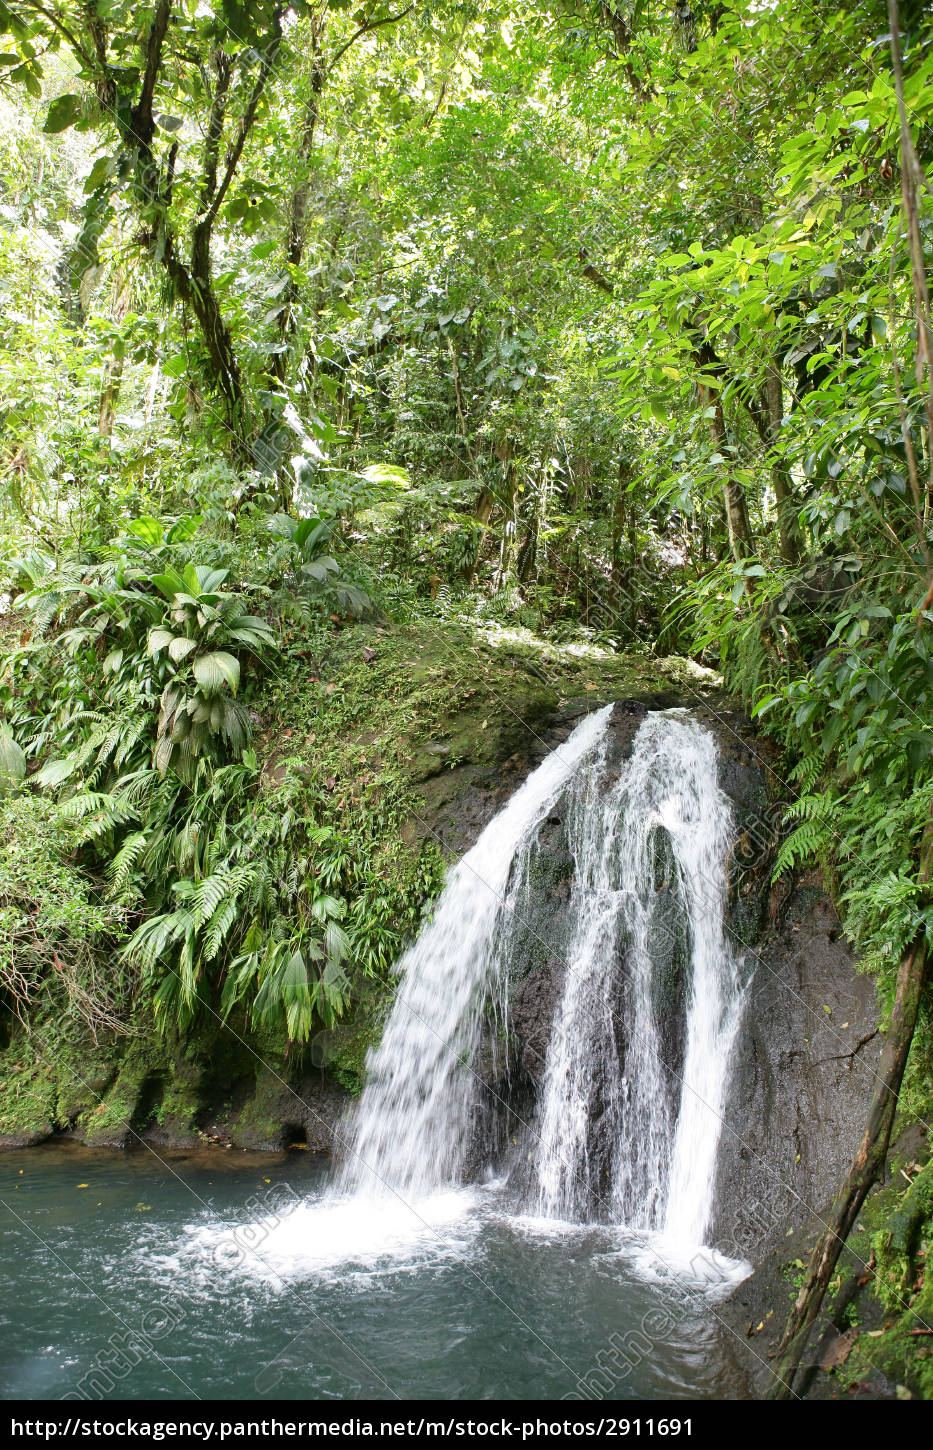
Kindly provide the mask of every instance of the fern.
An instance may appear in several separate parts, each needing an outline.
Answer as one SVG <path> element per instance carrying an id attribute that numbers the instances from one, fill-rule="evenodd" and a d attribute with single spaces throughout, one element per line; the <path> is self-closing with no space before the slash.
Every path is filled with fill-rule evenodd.
<path id="1" fill-rule="evenodd" d="M 126 890 L 146 845 L 146 834 L 139 830 L 128 836 L 109 864 L 108 873 L 111 884 L 111 891 L 114 896 L 121 896 Z"/>
<path id="2" fill-rule="evenodd" d="M 803 863 L 816 860 L 834 842 L 835 834 L 832 824 L 833 804 L 826 794 L 802 796 L 787 809 L 787 820 L 797 819 L 801 822 L 782 843 L 778 852 L 772 874 L 772 883 L 787 871 L 795 870 Z"/>

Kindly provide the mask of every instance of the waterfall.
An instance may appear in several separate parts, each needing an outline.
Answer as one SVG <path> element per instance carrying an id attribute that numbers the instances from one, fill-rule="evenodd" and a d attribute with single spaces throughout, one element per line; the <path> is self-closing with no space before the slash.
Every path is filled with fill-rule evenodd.
<path id="1" fill-rule="evenodd" d="M 468 1140 L 477 1087 L 468 1065 L 478 1037 L 486 998 L 498 989 L 495 967 L 501 961 L 500 934 L 510 932 L 515 885 L 510 889 L 513 862 L 526 851 L 541 823 L 605 735 L 612 706 L 587 716 L 564 744 L 547 756 L 482 833 L 475 845 L 450 872 L 432 918 L 400 962 L 401 983 L 379 1047 L 368 1058 L 366 1083 L 355 1121 L 351 1151 L 343 1168 L 342 1188 L 367 1192 L 391 1191 L 419 1196 L 459 1179 Z"/>
<path id="2" fill-rule="evenodd" d="M 549 1045 L 534 1155 L 537 1211 L 549 1217 L 580 1218 L 595 1200 L 610 1209 L 611 1216 L 633 1228 L 656 1229 L 685 1242 L 701 1242 L 709 1220 L 731 1054 L 744 999 L 738 964 L 725 936 L 726 862 L 734 831 L 729 803 L 718 785 L 716 745 L 712 735 L 682 711 L 648 715 L 637 733 L 631 757 L 613 788 L 603 788 L 605 765 L 574 792 L 568 815 L 568 833 L 575 863 L 572 936 L 564 987 Z"/>
<path id="3" fill-rule="evenodd" d="M 682 710 L 649 714 L 638 730 L 630 758 L 612 781 L 611 706 L 592 714 L 536 769 L 450 873 L 432 918 L 400 963 L 401 981 L 380 1045 L 368 1058 L 368 1074 L 340 1187 L 367 1195 L 388 1191 L 417 1198 L 462 1179 L 480 1090 L 470 1067 L 490 1001 L 506 1016 L 509 985 L 522 969 L 529 928 L 526 911 L 534 890 L 532 867 L 543 823 L 560 817 L 574 874 L 559 953 L 566 962 L 559 1004 L 552 1025 L 535 1121 L 524 1153 L 532 1160 L 526 1204 L 546 1217 L 585 1220 L 597 1217 L 699 1244 L 708 1225 L 731 1053 L 744 999 L 739 967 L 725 935 L 726 862 L 734 830 L 729 802 L 718 786 L 716 744 L 711 734 Z"/>

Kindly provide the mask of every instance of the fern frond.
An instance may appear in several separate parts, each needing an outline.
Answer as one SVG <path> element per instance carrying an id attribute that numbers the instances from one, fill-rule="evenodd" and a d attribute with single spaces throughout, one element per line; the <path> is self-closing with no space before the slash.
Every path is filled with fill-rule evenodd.
<path id="1" fill-rule="evenodd" d="M 814 817 L 803 821 L 787 838 L 779 849 L 772 874 L 772 883 L 787 871 L 795 869 L 804 862 L 813 861 L 832 842 L 833 834 L 825 819 Z"/>
<path id="2" fill-rule="evenodd" d="M 110 864 L 108 870 L 112 892 L 117 895 L 125 891 L 146 843 L 146 835 L 142 832 L 134 832 L 124 842 Z"/>

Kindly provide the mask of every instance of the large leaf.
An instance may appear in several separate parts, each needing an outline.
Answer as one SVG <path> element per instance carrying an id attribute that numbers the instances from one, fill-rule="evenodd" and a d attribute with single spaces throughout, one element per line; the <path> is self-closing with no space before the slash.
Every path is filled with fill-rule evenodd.
<path id="1" fill-rule="evenodd" d="M 65 130 L 81 118 L 82 110 L 81 97 L 75 94 L 67 94 L 59 97 L 51 103 L 43 129 L 46 133 L 55 134 Z"/>
<path id="2" fill-rule="evenodd" d="M 185 565 L 182 575 L 184 589 L 191 596 L 196 599 L 202 591 L 201 571 L 197 569 L 195 565 L 189 562 Z"/>
<path id="3" fill-rule="evenodd" d="M 214 593 L 228 576 L 229 570 L 225 568 L 219 569 L 202 566 L 196 566 L 196 575 L 199 585 L 200 594 Z"/>
<path id="4" fill-rule="evenodd" d="M 339 572 L 339 565 L 331 556 L 323 556 L 315 560 L 302 565 L 302 575 L 318 582 L 325 582 L 330 573 Z"/>
<path id="5" fill-rule="evenodd" d="M 26 756 L 13 737 L 12 731 L 6 722 L 1 722 L 0 727 L 0 796 L 22 782 L 26 773 Z"/>
<path id="6" fill-rule="evenodd" d="M 230 619 L 228 628 L 230 637 L 243 645 L 256 649 L 275 648 L 275 637 L 267 623 L 259 617 L 244 615 Z"/>
<path id="7" fill-rule="evenodd" d="M 150 632 L 148 640 L 148 650 L 151 655 L 155 656 L 162 650 L 170 647 L 176 638 L 172 631 L 162 628 L 156 628 Z"/>
<path id="8" fill-rule="evenodd" d="M 233 656 L 221 650 L 202 655 L 194 662 L 193 671 L 196 681 L 206 693 L 215 693 L 226 684 L 235 695 L 239 686 L 240 672 L 239 661 Z"/>
<path id="9" fill-rule="evenodd" d="M 173 568 L 153 576 L 152 582 L 169 602 L 178 594 L 184 591 L 185 584 L 181 576 Z"/>
<path id="10" fill-rule="evenodd" d="M 35 780 L 43 787 L 57 787 L 74 774 L 76 763 L 74 757 L 51 760 L 37 773 Z"/>
<path id="11" fill-rule="evenodd" d="M 168 647 L 168 653 L 173 662 L 178 663 L 186 658 L 191 652 L 197 648 L 197 641 L 183 636 L 177 636 L 172 639 Z"/>
<path id="12" fill-rule="evenodd" d="M 153 762 L 160 774 L 164 774 L 168 768 L 173 752 L 173 744 L 169 737 L 163 736 L 157 743 L 154 751 Z"/>
<path id="13" fill-rule="evenodd" d="M 170 528 L 166 536 L 166 542 L 170 544 L 182 543 L 193 537 L 203 520 L 202 515 L 190 515 L 179 518 Z"/>
<path id="14" fill-rule="evenodd" d="M 161 546 L 164 541 L 164 534 L 161 522 L 156 518 L 149 516 L 143 516 L 130 522 L 128 528 L 131 533 L 148 547 L 156 548 Z"/>
<path id="15" fill-rule="evenodd" d="M 310 534 L 324 521 L 317 517 L 312 516 L 302 519 L 293 525 L 291 532 L 292 541 L 302 547 Z"/>
<path id="16" fill-rule="evenodd" d="M 227 700 L 223 704 L 222 714 L 219 727 L 231 748 L 239 754 L 249 742 L 251 731 L 248 713 L 237 701 Z"/>

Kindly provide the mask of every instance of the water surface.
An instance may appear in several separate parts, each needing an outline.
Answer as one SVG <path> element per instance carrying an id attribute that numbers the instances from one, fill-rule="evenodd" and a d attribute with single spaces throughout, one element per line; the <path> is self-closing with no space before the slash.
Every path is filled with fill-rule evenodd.
<path id="1" fill-rule="evenodd" d="M 719 1398 L 746 1392 L 729 1333 L 717 1322 L 715 1298 L 694 1285 L 702 1260 L 690 1267 L 667 1247 L 620 1233 L 511 1216 L 496 1185 L 429 1196 L 411 1208 L 400 1202 L 367 1207 L 359 1201 L 323 1197 L 329 1166 L 305 1153 L 255 1155 L 234 1151 L 184 1155 L 103 1153 L 57 1144 L 0 1156 L 0 1273 L 0 1391 L 6 1398 L 57 1399 L 73 1393 L 92 1399 L 557 1399 L 572 1393 L 591 1399 Z"/>

